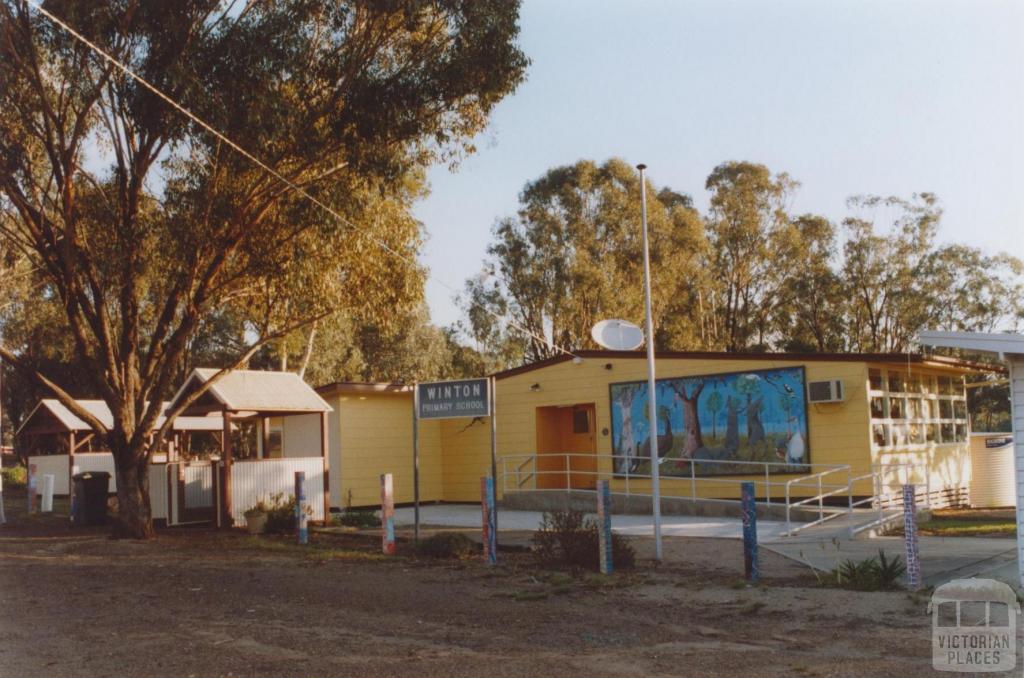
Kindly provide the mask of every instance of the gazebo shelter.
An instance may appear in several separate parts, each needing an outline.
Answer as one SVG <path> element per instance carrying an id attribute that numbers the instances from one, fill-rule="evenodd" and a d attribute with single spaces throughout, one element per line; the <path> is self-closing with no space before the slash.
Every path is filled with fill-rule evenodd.
<path id="1" fill-rule="evenodd" d="M 112 488 L 116 487 L 113 459 L 109 451 L 98 439 L 91 427 L 70 411 L 66 406 L 56 399 L 42 399 L 17 429 L 15 436 L 17 451 L 36 466 L 38 475 L 51 474 L 55 476 L 54 493 L 60 495 L 69 493 L 71 475 L 76 467 L 81 471 L 106 471 L 112 475 Z M 203 432 L 220 437 L 222 426 L 219 418 L 197 417 L 179 417 L 174 422 L 169 437 L 162 442 L 152 460 L 154 464 L 171 462 L 190 449 L 192 434 Z M 113 427 L 113 418 L 107 404 L 101 400 L 75 400 L 78 404 L 108 427 Z M 164 417 L 159 417 L 157 427 L 164 425 Z"/>
<path id="2" fill-rule="evenodd" d="M 330 509 L 329 498 L 328 413 L 333 410 L 317 393 L 296 374 L 285 372 L 231 370 L 215 380 L 203 394 L 183 412 L 183 417 L 206 417 L 218 415 L 223 429 L 221 453 L 217 466 L 215 489 L 217 525 L 227 527 L 244 522 L 244 513 L 258 502 L 271 500 L 277 493 L 286 497 L 293 494 L 295 472 L 304 471 L 306 496 L 314 520 L 327 521 Z M 307 422 L 319 425 L 298 427 L 309 434 L 288 440 L 279 457 L 269 457 L 270 420 L 284 417 L 304 417 Z M 237 459 L 232 433 L 233 425 L 248 421 L 255 422 L 260 439 L 254 459 Z M 191 373 L 170 403 L 171 409 L 210 380 L 221 370 L 209 368 L 197 368 Z"/>

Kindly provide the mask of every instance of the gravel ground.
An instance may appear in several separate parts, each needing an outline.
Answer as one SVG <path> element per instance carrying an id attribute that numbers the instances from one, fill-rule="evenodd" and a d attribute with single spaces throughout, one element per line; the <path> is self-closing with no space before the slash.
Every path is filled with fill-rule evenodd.
<path id="1" fill-rule="evenodd" d="M 371 534 L 317 534 L 311 547 L 299 547 L 282 538 L 258 538 L 204 529 L 166 530 L 148 544 L 109 540 L 100 530 L 70 532 L 62 519 L 17 515 L 0 530 L 0 676 L 434 676 L 663 675 L 910 676 L 930 674 L 930 627 L 925 598 L 904 593 L 857 593 L 819 588 L 803 567 L 772 553 L 761 553 L 765 584 L 751 588 L 742 584 L 739 542 L 720 539 L 669 539 L 661 567 L 648 560 L 651 544 L 637 540 L 638 569 L 611 577 L 540 570 L 529 553 L 504 553 L 497 569 L 472 561 L 430 561 L 413 558 L 406 543 L 393 559 L 377 555 L 377 539 Z"/>

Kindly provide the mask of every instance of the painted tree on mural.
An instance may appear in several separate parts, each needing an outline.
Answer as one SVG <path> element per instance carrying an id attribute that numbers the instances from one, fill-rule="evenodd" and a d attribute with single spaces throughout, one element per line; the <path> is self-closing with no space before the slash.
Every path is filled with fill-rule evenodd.
<path id="1" fill-rule="evenodd" d="M 704 446 L 698 409 L 698 400 L 705 386 L 704 380 L 700 379 L 693 380 L 680 380 L 670 382 L 670 387 L 674 393 L 677 400 L 683 405 L 684 436 L 683 456 L 690 457 Z"/>
<path id="2" fill-rule="evenodd" d="M 156 425 L 188 347 L 210 317 L 229 312 L 242 324 L 244 344 L 227 351 L 224 366 L 239 365 L 260 349 L 351 303 L 386 312 L 402 299 L 417 301 L 421 274 L 401 261 L 414 261 L 420 234 L 414 220 L 375 218 L 378 209 L 407 209 L 408 182 L 432 163 L 468 153 L 494 106 L 522 81 L 527 61 L 518 47 L 518 2 L 502 0 L 369 3 L 284 1 L 272 3 L 190 2 L 168 3 L 46 3 L 63 20 L 241 146 L 259 154 L 284 182 L 230 149 L 218 138 L 102 59 L 21 0 L 0 0 L 0 233 L 4 249 L 29 256 L 38 297 L 57 302 L 59 327 L 73 340 L 73 360 L 114 415 L 111 428 L 77 405 L 68 392 L 34 366 L 20 346 L 1 345 L 0 357 L 51 392 L 104 440 L 114 455 L 118 492 L 117 536 L 152 537 L 147 468 L 154 446 L 170 424 Z M 297 186 L 342 216 L 332 218 L 300 195 Z"/>

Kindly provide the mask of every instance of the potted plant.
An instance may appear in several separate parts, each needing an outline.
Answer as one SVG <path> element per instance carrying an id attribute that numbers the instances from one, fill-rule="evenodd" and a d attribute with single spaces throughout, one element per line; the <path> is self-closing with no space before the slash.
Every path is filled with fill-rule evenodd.
<path id="1" fill-rule="evenodd" d="M 268 518 L 268 508 L 264 502 L 260 500 L 251 508 L 244 512 L 244 516 L 249 533 L 255 535 L 261 534 L 265 531 Z"/>

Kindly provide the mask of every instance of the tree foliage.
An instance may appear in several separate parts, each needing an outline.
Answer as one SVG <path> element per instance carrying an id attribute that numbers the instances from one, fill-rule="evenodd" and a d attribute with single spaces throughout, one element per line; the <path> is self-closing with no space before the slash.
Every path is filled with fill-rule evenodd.
<path id="1" fill-rule="evenodd" d="M 47 2 L 46 7 L 94 43 L 284 176 L 286 183 L 258 167 L 19 0 L 0 0 L 0 234 L 7 250 L 25 254 L 40 285 L 36 293 L 59 307 L 63 332 L 72 339 L 74 362 L 114 414 L 110 429 L 74 403 L 68 392 L 31 364 L 24 345 L 0 344 L 0 356 L 51 391 L 101 435 L 114 454 L 120 507 L 117 534 L 151 535 L 146 469 L 161 402 L 176 384 L 185 356 L 206 329 L 220 322 L 240 328 L 240 345 L 222 346 L 225 367 L 242 363 L 264 346 L 340 309 L 378 309 L 381 325 L 398 301 L 417 303 L 422 281 L 413 261 L 420 234 L 416 224 L 388 214 L 408 208 L 425 165 L 464 153 L 496 104 L 522 81 L 526 60 L 517 47 L 518 3 L 507 0 L 370 3 L 299 0 L 243 4 L 202 0 L 173 3 L 142 3 L 132 0 L 105 3 Z M 298 194 L 297 186 L 342 216 L 336 220 Z"/>
<path id="2" fill-rule="evenodd" d="M 925 192 L 908 198 L 860 196 L 849 199 L 849 213 L 840 226 L 817 214 L 790 214 L 789 203 L 798 185 L 790 176 L 750 162 L 725 162 L 708 175 L 709 211 L 701 218 L 689 198 L 671 189 L 649 190 L 655 339 L 658 349 L 687 350 L 834 352 L 901 352 L 915 349 L 916 334 L 923 329 L 978 331 L 1014 330 L 1024 324 L 1024 263 L 1008 254 L 989 255 L 964 244 L 940 244 L 936 238 L 943 213 L 937 197 Z M 643 321 L 642 281 L 639 254 L 640 215 L 637 173 L 622 160 L 612 160 L 602 165 L 587 161 L 551 170 L 524 188 L 517 217 L 499 220 L 483 271 L 467 283 L 466 304 L 469 333 L 507 365 L 551 356 L 555 349 L 493 318 L 508 315 L 535 334 L 569 350 L 590 347 L 589 329 L 597 320 L 612 317 Z"/>
<path id="3" fill-rule="evenodd" d="M 511 359 L 541 360 L 555 353 L 545 339 L 562 346 L 581 347 L 590 344 L 590 329 L 597 320 L 612 316 L 642 321 L 642 244 L 636 218 L 640 185 L 635 171 L 623 161 L 614 159 L 601 165 L 588 161 L 553 169 L 523 189 L 518 216 L 498 221 L 483 272 L 468 283 L 466 297 L 471 332 L 483 345 Z M 659 340 L 667 344 L 695 344 L 696 331 L 691 320 L 700 278 L 693 274 L 705 243 L 702 222 L 686 197 L 666 189 L 659 193 L 651 190 L 648 210 L 654 285 L 660 290 L 654 309 Z"/>

